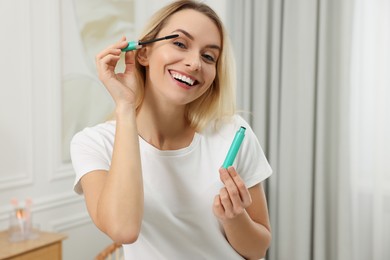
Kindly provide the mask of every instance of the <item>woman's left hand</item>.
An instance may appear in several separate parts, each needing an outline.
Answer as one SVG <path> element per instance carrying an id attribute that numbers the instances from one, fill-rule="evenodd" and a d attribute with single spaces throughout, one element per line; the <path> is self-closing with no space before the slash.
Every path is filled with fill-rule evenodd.
<path id="1" fill-rule="evenodd" d="M 227 169 L 221 167 L 219 171 L 221 180 L 224 184 L 224 187 L 220 190 L 219 194 L 215 196 L 213 207 L 213 211 L 215 216 L 222 222 L 227 220 L 232 219 L 243 213 L 248 206 L 251 205 L 252 201 L 249 191 L 245 184 L 238 173 L 236 172 L 235 168 L 231 166 Z"/>

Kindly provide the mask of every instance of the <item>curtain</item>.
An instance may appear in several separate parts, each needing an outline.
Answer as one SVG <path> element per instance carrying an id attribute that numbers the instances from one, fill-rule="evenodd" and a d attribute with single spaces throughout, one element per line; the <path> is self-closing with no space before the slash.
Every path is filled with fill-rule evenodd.
<path id="1" fill-rule="evenodd" d="M 274 171 L 266 184 L 273 235 L 273 242 L 266 259 L 273 260 L 323 260 L 368 259 L 381 260 L 390 259 L 390 226 L 385 220 L 390 219 L 390 184 L 389 155 L 390 101 L 389 62 L 390 9 L 388 0 L 343 0 L 314 1 L 304 0 L 287 1 L 283 0 L 251 0 L 239 1 L 229 0 L 231 21 L 228 25 L 237 59 L 238 75 L 238 103 L 257 134 Z"/>
<path id="2" fill-rule="evenodd" d="M 353 211 L 355 256 L 357 260 L 370 259 L 381 260 L 390 259 L 390 208 L 390 92 L 390 0 L 356 0 L 356 7 L 354 12 L 351 78 L 352 87 L 351 92 L 351 159 L 350 163 L 354 186 L 353 187 L 354 203 Z"/>

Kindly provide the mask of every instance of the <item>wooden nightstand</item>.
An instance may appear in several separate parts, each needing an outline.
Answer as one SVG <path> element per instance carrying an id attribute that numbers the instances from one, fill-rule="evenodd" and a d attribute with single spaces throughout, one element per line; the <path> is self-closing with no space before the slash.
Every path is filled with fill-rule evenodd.
<path id="1" fill-rule="evenodd" d="M 0 234 L 0 259 L 15 260 L 61 260 L 62 258 L 62 240 L 66 239 L 67 236 L 63 234 L 45 232 L 39 231 L 39 237 L 35 239 L 18 242 L 13 243 L 8 241 L 8 231 L 2 231 Z"/>

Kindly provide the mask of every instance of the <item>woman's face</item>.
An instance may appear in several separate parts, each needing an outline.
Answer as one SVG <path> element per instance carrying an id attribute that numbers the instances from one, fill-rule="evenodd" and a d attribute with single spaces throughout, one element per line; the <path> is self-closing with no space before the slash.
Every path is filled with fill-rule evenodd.
<path id="1" fill-rule="evenodd" d="M 165 26 L 156 37 L 161 37 L 177 33 L 179 37 L 173 39 L 157 42 L 147 47 L 145 54 L 146 59 L 140 63 L 146 66 L 146 92 L 150 91 L 154 98 L 163 99 L 171 104 L 180 105 L 184 105 L 189 103 L 201 96 L 212 84 L 216 75 L 216 66 L 221 50 L 221 38 L 220 33 L 217 27 L 210 18 L 199 12 L 190 9 L 180 11 L 172 15 Z"/>

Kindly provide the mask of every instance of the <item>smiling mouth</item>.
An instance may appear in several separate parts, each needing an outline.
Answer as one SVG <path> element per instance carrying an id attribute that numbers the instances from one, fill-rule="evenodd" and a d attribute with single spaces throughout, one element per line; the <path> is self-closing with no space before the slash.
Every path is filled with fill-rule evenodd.
<path id="1" fill-rule="evenodd" d="M 171 72 L 171 74 L 174 79 L 191 87 L 199 83 L 198 82 L 197 80 L 196 80 L 181 74 L 176 72 Z"/>

